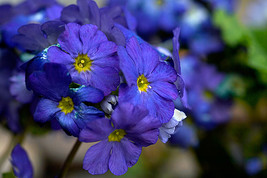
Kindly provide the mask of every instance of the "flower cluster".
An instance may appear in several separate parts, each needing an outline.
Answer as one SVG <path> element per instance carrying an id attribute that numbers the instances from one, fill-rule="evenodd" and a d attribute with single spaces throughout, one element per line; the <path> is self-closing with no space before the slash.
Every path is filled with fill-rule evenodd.
<path id="1" fill-rule="evenodd" d="M 184 83 L 182 78 L 178 51 L 179 47 L 179 29 L 174 30 L 174 54 L 173 65 L 167 61 L 167 57 L 153 46 L 134 33 L 136 21 L 127 10 L 119 7 L 107 7 L 99 9 L 96 3 L 90 0 L 78 0 L 76 5 L 71 5 L 63 8 L 60 16 L 56 18 L 50 18 L 42 24 L 30 24 L 20 27 L 17 34 L 12 38 L 12 45 L 17 45 L 23 55 L 33 55 L 32 59 L 23 64 L 19 73 L 10 78 L 13 84 L 10 90 L 18 100 L 26 99 L 22 93 L 28 91 L 33 99 L 32 111 L 34 120 L 43 125 L 47 122 L 58 123 L 67 134 L 78 138 L 82 142 L 100 142 L 89 148 L 84 159 L 83 168 L 92 174 L 102 174 L 109 170 L 116 175 L 122 175 L 138 161 L 142 148 L 156 143 L 159 137 L 165 144 L 181 125 L 186 116 L 183 112 L 175 109 L 174 100 L 183 100 Z M 40 7 L 48 9 L 60 6 L 53 7 L 54 0 L 50 2 L 53 4 L 40 2 Z M 25 84 L 21 85 L 18 81 L 22 80 L 25 72 Z M 33 8 L 33 12 L 38 12 L 39 6 Z"/>

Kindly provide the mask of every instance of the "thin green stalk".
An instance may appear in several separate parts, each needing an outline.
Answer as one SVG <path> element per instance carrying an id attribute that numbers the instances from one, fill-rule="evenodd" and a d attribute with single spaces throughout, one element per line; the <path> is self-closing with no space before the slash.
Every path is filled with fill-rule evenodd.
<path id="1" fill-rule="evenodd" d="M 80 142 L 77 138 L 77 140 L 74 145 L 72 149 L 64 163 L 62 168 L 59 174 L 58 178 L 63 178 L 65 177 L 70 166 L 80 146 L 82 142 Z"/>

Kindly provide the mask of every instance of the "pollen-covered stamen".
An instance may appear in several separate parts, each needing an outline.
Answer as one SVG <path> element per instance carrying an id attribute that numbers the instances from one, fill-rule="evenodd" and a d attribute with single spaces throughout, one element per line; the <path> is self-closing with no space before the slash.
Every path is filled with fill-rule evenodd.
<path id="1" fill-rule="evenodd" d="M 120 142 L 122 138 L 125 138 L 123 137 L 127 134 L 126 133 L 123 129 L 118 129 L 114 131 L 108 136 L 108 141 L 110 142 L 115 141 Z"/>
<path id="2" fill-rule="evenodd" d="M 143 74 L 139 76 L 137 80 L 137 85 L 140 92 L 143 92 L 141 91 L 146 92 L 147 92 L 147 88 L 148 88 L 150 83 L 148 82 L 146 76 L 145 78 L 144 74 Z"/>
<path id="3" fill-rule="evenodd" d="M 85 54 L 79 54 L 78 57 L 75 58 L 75 61 L 73 65 L 74 65 L 76 70 L 80 73 L 80 72 L 85 71 L 91 70 L 92 62 L 92 60 Z"/>
<path id="4" fill-rule="evenodd" d="M 62 99 L 59 103 L 58 108 L 60 108 L 62 112 L 64 112 L 66 114 L 71 113 L 74 109 L 74 105 L 73 100 L 69 97 L 62 97 Z"/>

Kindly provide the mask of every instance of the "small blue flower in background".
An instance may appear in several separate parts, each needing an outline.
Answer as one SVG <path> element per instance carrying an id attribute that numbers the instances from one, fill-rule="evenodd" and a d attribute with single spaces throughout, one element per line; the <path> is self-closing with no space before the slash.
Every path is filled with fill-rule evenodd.
<path id="1" fill-rule="evenodd" d="M 48 49 L 48 60 L 51 62 L 64 64 L 68 69 L 73 81 L 74 82 L 79 84 L 88 86 L 89 85 L 99 89 L 103 91 L 105 95 L 109 95 L 112 91 L 116 90 L 119 84 L 119 74 L 118 67 L 119 63 L 117 53 L 117 45 L 113 42 L 109 41 L 103 32 L 99 31 L 97 26 L 93 25 L 85 25 L 81 26 L 75 23 L 68 23 L 65 28 L 66 30 L 59 36 L 58 40 L 60 47 L 53 46 Z"/>
<path id="2" fill-rule="evenodd" d="M 70 23 L 77 23 L 81 25 L 89 24 L 96 25 L 100 31 L 104 32 L 108 39 L 115 42 L 118 45 L 125 45 L 125 39 L 122 33 L 118 28 L 114 26 L 116 19 L 116 18 L 120 18 L 125 19 L 122 21 L 126 21 L 128 25 L 133 26 L 134 26 L 135 20 L 131 18 L 129 18 L 130 14 L 122 14 L 120 13 L 124 10 L 120 8 L 113 9 L 113 8 L 104 7 L 99 9 L 95 1 L 89 0 L 77 0 L 77 5 L 70 5 L 64 8 L 62 11 L 60 19 L 67 24 Z"/>
<path id="3" fill-rule="evenodd" d="M 30 103 L 33 99 L 34 95 L 33 95 L 32 91 L 27 90 L 25 82 L 25 73 L 23 72 L 19 72 L 21 73 L 17 73 L 10 77 L 10 82 L 11 82 L 9 91 L 12 96 L 16 98 L 16 100 L 22 103 Z"/>
<path id="4" fill-rule="evenodd" d="M 33 176 L 33 168 L 31 163 L 25 150 L 18 144 L 13 148 L 11 155 L 11 161 L 13 168 L 14 174 L 19 178 L 32 178 Z"/>
<path id="5" fill-rule="evenodd" d="M 184 122 L 183 126 L 178 129 L 176 133 L 171 136 L 168 143 L 172 144 L 170 145 L 178 146 L 182 148 L 186 149 L 190 147 L 194 147 L 198 145 L 198 139 L 196 131 L 196 129 L 192 126 L 185 123 Z"/>
<path id="6" fill-rule="evenodd" d="M 238 0 L 202 0 L 209 3 L 210 3 L 210 4 L 213 9 L 218 10 L 218 9 L 221 10 L 227 11 L 229 13 L 233 13 L 236 9 L 237 4 Z"/>
<path id="7" fill-rule="evenodd" d="M 181 62 L 182 76 L 185 82 L 185 87 L 186 85 L 188 103 L 191 108 L 188 112 L 192 115 L 195 122 L 199 127 L 206 129 L 214 129 L 217 125 L 225 123 L 229 121 L 231 116 L 231 112 L 230 108 L 232 103 L 230 99 L 224 99 L 217 95 L 216 91 L 217 89 L 223 81 L 225 77 L 224 75 L 218 72 L 214 66 L 201 62 L 199 59 L 192 55 L 187 55 L 182 58 Z M 175 106 L 179 109 L 181 106 L 178 101 Z"/>
<path id="8" fill-rule="evenodd" d="M 245 168 L 247 172 L 250 176 L 256 175 L 258 173 L 262 170 L 264 165 L 262 164 L 264 164 L 261 159 L 257 157 L 253 157 L 253 158 L 247 160 L 246 163 Z"/>
<path id="9" fill-rule="evenodd" d="M 144 37 L 147 35 L 149 36 L 160 30 L 171 32 L 179 23 L 180 18 L 187 9 L 189 4 L 187 0 L 182 0 L 178 1 L 172 0 L 145 0 L 147 1 L 139 0 L 131 0 L 127 1 L 115 0 L 110 0 L 109 3 L 110 6 L 122 5 L 126 7 L 136 18 L 138 23 L 137 28 L 138 33 Z"/>
<path id="10" fill-rule="evenodd" d="M 4 5 L 0 8 L 6 11 L 7 8 L 10 12 L 11 10 L 8 20 L 5 20 L 5 24 L 4 22 L 0 29 L 2 33 L 4 41 L 9 45 L 9 46 L 14 47 L 14 41 L 13 43 L 12 38 L 16 33 L 17 35 L 17 30 L 23 25 L 30 23 L 43 23 L 46 21 L 59 19 L 60 15 L 60 13 L 63 7 L 56 2 L 55 0 L 43 1 L 38 0 L 36 1 L 31 0 L 27 0 L 15 6 L 8 6 Z"/>
<path id="11" fill-rule="evenodd" d="M 69 89 L 69 85 L 72 83 L 71 78 L 66 67 L 60 64 L 52 63 L 45 63 L 44 66 L 44 71 L 37 71 L 32 73 L 29 77 L 29 81 L 31 84 L 31 89 L 36 93 L 43 96 L 38 103 L 35 110 L 34 115 L 34 119 L 39 122 L 43 123 L 49 121 L 53 119 L 57 119 L 62 127 L 67 133 L 77 137 L 81 129 L 89 122 L 95 119 L 103 117 L 104 113 L 91 106 L 87 106 L 82 102 L 99 103 L 103 98 L 103 92 L 95 88 L 82 86 L 78 88 Z"/>
<path id="12" fill-rule="evenodd" d="M 81 131 L 79 138 L 80 141 L 87 142 L 93 142 L 100 141 L 100 142 L 89 148 L 84 158 L 83 164 L 83 168 L 91 174 L 104 174 L 109 169 L 114 175 L 121 175 L 127 172 L 128 168 L 136 164 L 143 148 L 156 143 L 158 139 L 159 129 L 158 129 L 162 124 L 156 119 L 150 116 L 148 111 L 143 106 L 134 106 L 128 103 L 120 103 L 114 111 L 110 119 L 105 118 L 96 120 L 87 125 L 87 127 Z"/>
<path id="13" fill-rule="evenodd" d="M 119 101 L 125 101 L 133 103 L 135 105 L 144 105 L 154 117 L 159 119 L 162 123 L 166 123 L 172 118 L 174 111 L 174 105 L 173 101 L 178 97 L 178 91 L 174 83 L 177 79 L 177 74 L 175 70 L 170 66 L 163 62 L 160 62 L 160 57 L 157 51 L 150 46 L 149 44 L 145 43 L 139 44 L 136 38 L 132 36 L 127 43 L 125 48 L 121 46 L 118 47 L 118 53 L 120 60 L 120 67 L 125 77 L 128 86 L 121 84 L 119 96 Z"/>

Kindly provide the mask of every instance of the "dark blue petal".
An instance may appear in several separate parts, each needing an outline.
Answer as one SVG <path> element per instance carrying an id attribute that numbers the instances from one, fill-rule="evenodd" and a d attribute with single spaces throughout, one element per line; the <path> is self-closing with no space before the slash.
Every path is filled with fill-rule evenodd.
<path id="1" fill-rule="evenodd" d="M 13 170 L 15 175 L 20 178 L 32 178 L 33 176 L 33 168 L 26 152 L 19 144 L 17 144 L 12 151 L 11 156 L 12 159 L 11 162 L 13 166 Z"/>
<path id="2" fill-rule="evenodd" d="M 72 89 L 73 95 L 75 96 L 72 98 L 76 101 L 73 102 L 77 103 L 77 105 L 81 102 L 100 103 L 99 102 L 103 100 L 104 96 L 104 94 L 101 90 L 88 86 L 86 87 L 82 86 L 82 87 L 74 89 Z"/>
<path id="3" fill-rule="evenodd" d="M 35 121 L 43 123 L 48 121 L 54 118 L 55 114 L 61 110 L 58 106 L 59 103 L 48 99 L 41 99 L 37 105 L 35 111 L 33 115 Z"/>
<path id="4" fill-rule="evenodd" d="M 78 106 L 75 106 L 75 110 L 77 111 L 78 115 L 74 120 L 76 124 L 77 124 L 80 129 L 82 129 L 91 122 L 97 119 L 101 119 L 101 118 L 105 117 L 105 116 L 104 112 L 101 111 L 92 106 L 88 106 L 82 103 Z"/>
<path id="5" fill-rule="evenodd" d="M 78 126 L 75 122 L 76 117 L 78 117 L 76 111 L 74 110 L 73 112 L 66 114 L 63 112 L 59 112 L 56 114 L 56 118 L 57 118 L 61 126 L 66 133 L 72 135 L 76 137 L 78 137 L 80 132 L 80 128 Z"/>
<path id="6" fill-rule="evenodd" d="M 71 78 L 68 72 L 68 71 L 64 65 L 53 63 L 48 63 L 44 64 L 44 71 L 40 71 L 34 72 L 29 76 L 29 82 L 33 91 L 49 99 L 56 101 L 60 101 L 62 97 L 66 96 L 68 92 L 69 88 L 69 84 L 71 83 Z"/>

